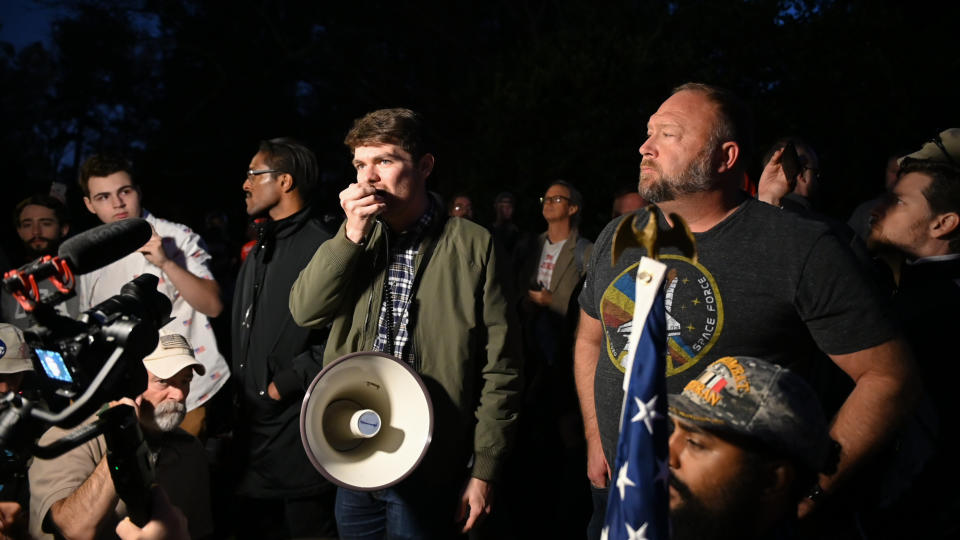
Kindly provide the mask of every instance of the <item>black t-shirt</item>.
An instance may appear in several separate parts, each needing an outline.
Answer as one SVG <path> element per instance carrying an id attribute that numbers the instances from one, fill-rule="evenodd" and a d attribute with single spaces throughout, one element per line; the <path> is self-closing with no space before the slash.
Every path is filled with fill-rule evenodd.
<path id="1" fill-rule="evenodd" d="M 724 356 L 753 356 L 783 365 L 811 379 L 823 354 L 847 354 L 878 345 L 895 337 L 897 329 L 884 310 L 879 296 L 848 248 L 823 225 L 749 198 L 722 222 L 695 237 L 698 253 L 697 263 L 680 255 L 676 250 L 663 249 L 659 259 L 669 266 L 664 282 L 667 313 L 667 384 L 669 393 L 679 393 L 688 381 L 698 375 L 710 362 Z M 633 315 L 635 276 L 644 248 L 631 248 L 622 253 L 615 266 L 611 266 L 612 236 L 621 220 L 637 215 L 644 224 L 649 213 L 641 210 L 612 221 L 598 237 L 580 299 L 581 309 L 602 322 L 603 334 L 595 384 L 598 423 L 608 460 L 613 458 L 617 439 L 624 360 Z M 668 227 L 661 216 L 660 229 Z"/>

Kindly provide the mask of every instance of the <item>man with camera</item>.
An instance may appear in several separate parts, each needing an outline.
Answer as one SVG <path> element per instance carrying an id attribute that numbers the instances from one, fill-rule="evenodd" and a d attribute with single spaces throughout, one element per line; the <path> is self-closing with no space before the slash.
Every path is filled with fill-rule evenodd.
<path id="1" fill-rule="evenodd" d="M 169 298 L 173 304 L 170 326 L 183 334 L 195 348 L 198 361 L 204 366 L 206 375 L 195 379 L 187 404 L 188 417 L 184 428 L 196 435 L 203 431 L 205 414 L 203 406 L 224 384 L 231 374 L 225 360 L 219 351 L 213 331 L 207 318 L 219 315 L 222 310 L 219 287 L 207 265 L 211 257 L 199 235 L 183 225 L 158 218 L 141 206 L 141 189 L 133 180 L 130 162 L 118 156 L 97 153 L 82 164 L 79 182 L 87 209 L 106 224 L 130 218 L 144 218 L 153 228 L 153 236 L 142 248 L 105 267 L 78 277 L 77 294 L 82 312 L 118 293 L 121 285 L 144 273 L 154 274 L 160 278 L 158 290 Z"/>
<path id="2" fill-rule="evenodd" d="M 181 334 L 162 335 L 155 351 L 143 359 L 148 378 L 147 389 L 135 399 L 125 398 L 110 404 L 114 406 L 130 406 L 135 409 L 156 470 L 156 479 L 170 497 L 171 502 L 186 514 L 191 536 L 197 540 L 213 533 L 209 491 L 209 473 L 206 455 L 198 439 L 178 428 L 186 412 L 185 403 L 194 374 L 202 376 L 206 368 L 195 359 L 192 347 Z M 126 504 L 120 500 L 108 466 L 106 441 L 101 435 L 53 459 L 35 459 L 29 471 L 31 492 L 30 519 L 31 534 L 38 539 L 54 532 L 66 538 L 111 538 L 117 522 L 127 514 Z M 40 444 L 46 445 L 61 438 L 68 432 L 54 426 L 41 437 Z"/>

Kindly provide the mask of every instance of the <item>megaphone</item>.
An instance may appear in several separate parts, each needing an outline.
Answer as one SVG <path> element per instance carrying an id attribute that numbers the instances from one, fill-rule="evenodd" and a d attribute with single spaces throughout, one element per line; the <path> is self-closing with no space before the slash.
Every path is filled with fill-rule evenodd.
<path id="1" fill-rule="evenodd" d="M 302 403 L 300 419 L 301 438 L 309 460 L 320 473 L 336 485 L 359 491 L 379 490 L 395 485 L 412 473 L 423 459 L 431 442 L 434 418 L 430 396 L 421 379 L 411 367 L 395 357 L 379 352 L 358 352 L 341 357 L 324 368 L 310 384 Z"/>

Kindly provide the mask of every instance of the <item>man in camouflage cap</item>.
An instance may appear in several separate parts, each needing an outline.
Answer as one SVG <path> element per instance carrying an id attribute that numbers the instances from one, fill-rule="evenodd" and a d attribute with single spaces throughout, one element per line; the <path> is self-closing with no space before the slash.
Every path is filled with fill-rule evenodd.
<path id="1" fill-rule="evenodd" d="M 793 526 L 798 501 L 805 496 L 816 496 L 817 473 L 830 471 L 836 446 L 829 437 L 827 423 L 814 390 L 801 378 L 785 368 L 759 359 L 744 357 L 724 357 L 713 362 L 695 379 L 688 382 L 682 393 L 669 395 L 669 410 L 674 426 L 669 442 L 670 488 L 670 511 L 674 539 L 767 538 Z"/>

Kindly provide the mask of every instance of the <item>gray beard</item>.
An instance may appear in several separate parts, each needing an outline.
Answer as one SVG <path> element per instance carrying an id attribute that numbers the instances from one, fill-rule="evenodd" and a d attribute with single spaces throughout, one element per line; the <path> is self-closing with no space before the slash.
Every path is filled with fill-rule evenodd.
<path id="1" fill-rule="evenodd" d="M 165 401 L 153 410 L 153 422 L 158 430 L 162 432 L 170 432 L 177 428 L 182 422 L 186 414 L 185 404 L 177 401 Z"/>
<path id="2" fill-rule="evenodd" d="M 659 174 L 660 180 L 644 185 L 642 172 L 638 188 L 640 195 L 649 202 L 657 203 L 675 200 L 680 195 L 707 191 L 713 184 L 711 173 L 712 152 L 710 147 L 703 150 L 677 177 L 666 177 L 661 168 L 656 164 L 650 164 Z"/>

